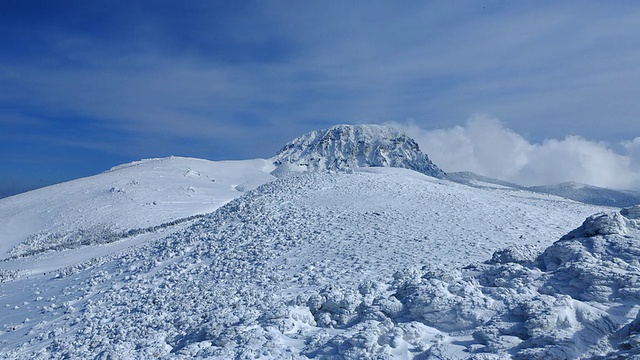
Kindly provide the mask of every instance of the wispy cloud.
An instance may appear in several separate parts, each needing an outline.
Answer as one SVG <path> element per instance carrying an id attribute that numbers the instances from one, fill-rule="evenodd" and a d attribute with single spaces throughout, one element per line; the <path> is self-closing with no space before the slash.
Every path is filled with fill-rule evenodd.
<path id="1" fill-rule="evenodd" d="M 390 123 L 416 139 L 423 151 L 427 153 L 433 161 L 447 171 L 470 171 L 483 175 L 510 181 L 525 185 L 541 185 L 575 181 L 599 186 L 624 189 L 640 189 L 640 137 L 624 143 L 625 153 L 617 153 L 607 143 L 588 140 L 578 136 L 567 136 L 561 139 L 547 139 L 539 143 L 532 143 L 519 134 L 506 127 L 498 120 L 487 115 L 475 115 L 463 126 L 456 126 L 448 129 L 426 130 L 414 123 Z"/>
<path id="2" fill-rule="evenodd" d="M 450 126 L 478 111 L 486 111 L 508 120 L 511 127 L 541 137 L 573 133 L 588 137 L 614 137 L 611 125 L 624 126 L 640 133 L 640 122 L 630 123 L 630 119 L 640 113 L 640 105 L 628 95 L 640 92 L 640 44 L 632 29 L 640 30 L 640 11 L 633 8 L 602 6 L 578 3 L 559 4 L 439 3 L 331 2 L 327 3 L 241 2 L 234 6 L 182 5 L 91 7 L 76 2 L 64 9 L 49 8 L 49 13 L 28 13 L 32 29 L 22 57 L 4 58 L 0 77 L 12 90 L 0 102 L 16 102 L 48 112 L 100 119 L 109 127 L 151 135 L 157 132 L 174 132 L 182 136 L 219 138 L 225 130 L 242 129 L 254 119 L 271 125 L 263 131 L 280 133 L 282 128 L 291 129 L 288 138 L 309 127 L 304 122 L 352 122 L 410 118 L 427 120 L 436 126 Z M 38 57 L 31 47 L 46 43 Z"/>
<path id="3" fill-rule="evenodd" d="M 380 122 L 412 118 L 425 129 L 450 128 L 477 112 L 486 112 L 505 120 L 505 125 L 539 144 L 546 138 L 562 139 L 569 134 L 616 143 L 640 132 L 640 104 L 632 95 L 640 93 L 640 9 L 631 2 L 618 2 L 615 6 L 594 2 L 437 2 L 335 1 L 313 2 L 256 1 L 208 2 L 101 2 L 71 1 L 51 3 L 9 0 L 4 2 L 0 17 L 0 134 L 17 139 L 26 131 L 56 139 L 44 142 L 31 156 L 55 147 L 100 144 L 97 149 L 114 149 L 128 158 L 170 153 L 215 159 L 271 156 L 283 143 L 304 132 L 338 123 Z M 65 127 L 64 121 L 85 121 L 84 132 L 51 132 L 47 129 Z M 27 146 L 10 146 L 0 149 L 8 157 Z M 14 119 L 34 119 L 28 124 L 16 125 Z M 518 163 L 519 157 L 496 162 Z M 60 151 L 67 156 L 74 156 L 72 151 Z"/>

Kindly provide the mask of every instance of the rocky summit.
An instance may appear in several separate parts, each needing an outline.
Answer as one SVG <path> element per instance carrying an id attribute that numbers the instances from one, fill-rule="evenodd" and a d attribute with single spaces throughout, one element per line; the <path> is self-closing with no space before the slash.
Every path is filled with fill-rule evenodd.
<path id="1" fill-rule="evenodd" d="M 428 156 L 420 151 L 417 142 L 401 132 L 391 127 L 376 125 L 337 125 L 328 129 L 309 132 L 287 143 L 276 155 L 273 159 L 275 166 L 287 166 L 296 165 L 307 171 L 351 171 L 360 167 L 390 167 L 405 168 L 417 171 L 430 176 L 441 178 L 445 176 L 444 172 L 429 160 Z"/>

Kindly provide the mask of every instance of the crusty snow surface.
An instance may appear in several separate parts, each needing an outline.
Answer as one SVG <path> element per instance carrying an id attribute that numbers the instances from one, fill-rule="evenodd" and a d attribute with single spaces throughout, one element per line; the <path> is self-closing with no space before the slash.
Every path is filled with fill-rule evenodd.
<path id="1" fill-rule="evenodd" d="M 0 356 L 7 358 L 144 358 L 332 358 L 551 359 L 636 356 L 640 340 L 640 320 L 636 320 L 639 296 L 640 214 L 637 208 L 621 211 L 577 203 L 560 198 L 523 191 L 472 188 L 405 169 L 370 168 L 348 173 L 301 173 L 272 180 L 268 160 L 234 164 L 243 179 L 225 180 L 224 190 L 236 192 L 213 204 L 200 198 L 172 214 L 171 206 L 147 218 L 154 221 L 145 228 L 140 212 L 164 201 L 139 180 L 144 172 L 133 171 L 116 186 L 104 177 L 87 189 L 101 188 L 107 197 L 136 193 L 145 199 L 146 209 L 135 198 L 126 212 L 110 218 L 117 226 L 106 244 L 99 237 L 84 236 L 83 227 L 69 223 L 78 234 L 52 237 L 61 246 L 46 248 L 46 224 L 36 223 L 32 230 L 20 215 L 7 211 L 29 199 L 33 203 L 25 214 L 44 210 L 34 203 L 58 196 L 68 206 L 55 211 L 67 214 L 69 207 L 82 209 L 83 196 L 59 194 L 63 188 L 43 189 L 41 194 L 26 193 L 22 202 L 13 197 L 0 201 L 0 210 L 9 200 L 15 202 L 2 216 L 25 226 L 26 239 L 11 233 L 11 247 L 4 243 L 0 290 Z M 190 197 L 208 191 L 222 191 L 214 181 L 206 180 L 204 163 Z M 181 190 L 190 172 L 185 169 L 177 180 L 153 182 L 159 191 L 177 181 Z M 47 218 L 58 226 L 56 234 L 63 230 L 63 221 Z M 245 193 L 239 191 L 261 182 L 265 184 Z M 173 169 L 189 159 L 174 158 Z M 247 183 L 251 177 L 260 175 L 262 180 Z"/>

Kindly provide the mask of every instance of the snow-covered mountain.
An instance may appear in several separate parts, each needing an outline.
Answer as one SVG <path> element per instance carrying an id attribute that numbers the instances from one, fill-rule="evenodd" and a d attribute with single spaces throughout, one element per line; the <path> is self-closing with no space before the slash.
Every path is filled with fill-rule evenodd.
<path id="1" fill-rule="evenodd" d="M 387 283 L 395 274 L 438 264 L 451 269 L 491 257 L 492 252 L 507 245 L 547 246 L 599 208 L 532 193 L 474 189 L 404 169 L 370 168 L 352 173 L 306 173 L 265 184 L 177 231 L 163 236 L 139 234 L 106 246 L 121 245 L 104 255 L 105 245 L 92 244 L 69 250 L 38 253 L 4 261 L 0 265 L 6 269 L 0 307 L 11 310 L 0 314 L 0 322 L 7 325 L 0 339 L 8 357 L 89 357 L 102 353 L 122 358 L 205 357 L 230 358 L 254 354 L 270 357 L 338 356 L 350 348 L 358 354 L 418 354 L 427 350 L 437 338 L 435 330 L 416 323 L 397 328 L 415 332 L 415 340 L 408 336 L 396 350 L 379 344 L 369 350 L 365 344 L 340 345 L 339 338 L 352 338 L 359 327 L 369 324 L 366 314 L 356 318 L 359 296 L 386 294 Z M 67 264 L 45 272 L 28 271 L 29 264 L 63 264 Z M 99 255 L 83 259 L 75 256 L 95 253 Z"/>
<path id="2" fill-rule="evenodd" d="M 631 192 L 610 189 L 574 182 L 566 182 L 560 184 L 552 185 L 529 187 L 528 189 L 532 191 L 551 194 L 582 202 L 591 204 L 623 208 L 640 204 L 640 196 Z"/>
<path id="3" fill-rule="evenodd" d="M 526 188 L 517 184 L 493 178 L 476 174 L 472 172 L 466 171 L 458 172 L 448 173 L 447 178 L 449 180 L 475 187 L 486 188 L 493 188 L 497 187 L 501 188 L 526 189 Z"/>
<path id="4" fill-rule="evenodd" d="M 272 159 L 222 162 L 170 157 L 128 164 L 99 175 L 0 200 L 0 237 L 3 248 L 0 266 L 0 358 L 19 359 L 106 358 L 122 359 L 253 358 L 299 359 L 318 358 L 548 359 L 633 356 L 639 354 L 639 280 L 637 254 L 640 242 L 640 208 L 611 212 L 609 208 L 578 203 L 554 196 L 501 186 L 471 187 L 404 168 L 379 167 L 353 162 L 346 171 L 307 171 L 281 176 Z M 338 145 L 337 157 L 325 152 L 327 158 L 352 158 Z M 389 137 L 371 136 L 374 143 Z"/>
<path id="5" fill-rule="evenodd" d="M 315 171 L 337 170 L 348 171 L 360 167 L 390 167 L 405 168 L 417 171 L 430 176 L 441 178 L 446 174 L 430 161 L 427 155 L 421 152 L 416 142 L 404 134 L 391 127 L 376 125 L 337 125 L 325 130 L 312 131 L 295 139 L 284 146 L 273 159 L 276 165 L 285 165 L 292 164 L 300 166 L 306 170 Z"/>
<path id="6" fill-rule="evenodd" d="M 191 158 L 172 157 L 159 159 L 149 159 L 119 166 L 94 176 L 51 186 L 6 198 L 0 200 L 0 260 L 10 258 L 19 259 L 29 254 L 44 253 L 49 250 L 78 248 L 84 245 L 116 243 L 122 245 L 121 239 L 133 239 L 142 234 L 161 236 L 178 229 L 185 223 L 200 215 L 210 213 L 241 194 L 275 178 L 269 174 L 274 168 L 270 161 L 261 159 L 256 160 L 215 162 Z M 38 266 L 38 271 L 52 267 L 52 262 L 42 261 L 42 267 Z M 23 266 L 24 272 L 35 266 L 33 262 Z M 80 251 L 77 257 L 86 258 Z M 103 247 L 104 252 L 111 251 Z"/>
<path id="7" fill-rule="evenodd" d="M 621 208 L 628 207 L 640 204 L 640 196 L 637 192 L 611 189 L 573 182 L 568 182 L 552 185 L 535 186 L 527 187 L 504 181 L 480 175 L 470 172 L 456 172 L 447 174 L 447 179 L 463 184 L 471 186 L 484 188 L 489 187 L 494 187 L 509 188 L 559 196 L 565 198 L 589 204 Z"/>

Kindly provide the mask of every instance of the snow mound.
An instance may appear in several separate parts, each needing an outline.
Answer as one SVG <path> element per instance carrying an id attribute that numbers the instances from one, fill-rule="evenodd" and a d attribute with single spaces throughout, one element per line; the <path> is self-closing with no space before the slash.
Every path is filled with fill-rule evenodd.
<path id="1" fill-rule="evenodd" d="M 273 159 L 275 165 L 295 164 L 309 171 L 325 170 L 342 171 L 351 171 L 359 167 L 394 167 L 411 169 L 431 176 L 441 178 L 446 174 L 429 160 L 428 156 L 420 151 L 417 142 L 397 130 L 390 127 L 375 125 L 337 125 L 328 129 L 310 132 L 295 139 L 284 146 Z"/>
<path id="2" fill-rule="evenodd" d="M 0 200 L 0 260 L 30 256 L 53 251 L 118 242 L 123 239 L 132 240 L 140 235 L 155 232 L 162 237 L 169 231 L 173 231 L 194 218 L 211 212 L 233 199 L 252 189 L 276 178 L 269 174 L 274 168 L 270 161 L 263 159 L 235 161 L 210 161 L 202 159 L 175 157 L 142 160 L 118 166 L 97 175 L 50 186 Z M 16 265 L 0 261 L 0 269 Z"/>
<path id="3" fill-rule="evenodd" d="M 599 214 L 588 218 L 583 225 L 548 248 L 542 254 L 533 246 L 515 246 L 496 252 L 490 262 L 455 270 L 429 265 L 419 269 L 395 273 L 393 278 L 373 284 L 364 282 L 358 289 L 325 289 L 310 297 L 306 302 L 316 327 L 339 329 L 339 334 L 307 349 L 313 353 L 328 354 L 335 351 L 347 358 L 371 358 L 379 355 L 407 358 L 419 355 L 425 358 L 522 359 L 637 358 L 640 354 L 640 315 L 636 316 L 640 299 L 640 223 L 636 221 L 639 208 L 635 207 L 612 214 Z"/>

